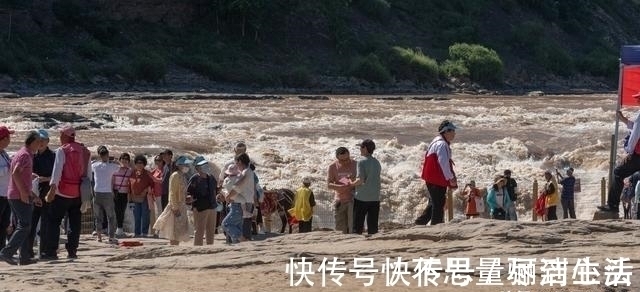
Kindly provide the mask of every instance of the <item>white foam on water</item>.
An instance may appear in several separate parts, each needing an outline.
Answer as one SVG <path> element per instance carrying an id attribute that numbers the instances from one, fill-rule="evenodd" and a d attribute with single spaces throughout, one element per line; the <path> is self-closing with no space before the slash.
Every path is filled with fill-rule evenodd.
<path id="1" fill-rule="evenodd" d="M 30 98 L 3 100 L 1 123 L 19 131 L 9 148 L 10 152 L 18 149 L 25 131 L 44 126 L 25 118 L 23 112 L 73 112 L 102 124 L 102 128 L 78 131 L 78 139 L 95 151 L 98 145 L 107 145 L 115 157 L 121 152 L 155 154 L 165 148 L 174 149 L 174 153 L 201 154 L 214 163 L 216 169 L 232 157 L 231 148 L 236 141 L 246 141 L 251 158 L 257 163 L 262 184 L 270 188 L 298 188 L 304 175 L 313 178 L 312 188 L 319 198 L 317 212 L 330 212 L 332 195 L 326 189 L 326 168 L 334 160 L 334 150 L 341 145 L 347 147 L 354 158 L 359 158 L 359 149 L 354 145 L 364 138 L 373 138 L 377 146 L 374 156 L 382 163 L 383 219 L 410 224 L 424 206 L 424 182 L 419 178 L 424 152 L 436 133 L 437 126 L 444 119 L 450 119 L 461 127 L 452 146 L 455 168 L 461 185 L 473 179 L 481 186 L 489 185 L 495 175 L 506 169 L 511 169 L 523 192 L 530 192 L 535 178 L 541 185 L 543 171 L 572 165 L 582 185 L 582 192 L 577 195 L 576 207 L 579 219 L 591 219 L 596 205 L 600 204 L 600 180 L 608 174 L 610 136 L 614 127 L 615 95 L 593 95 L 588 96 L 514 97 L 462 97 L 450 96 L 451 100 L 426 101 L 420 100 L 378 100 L 368 97 L 334 97 L 327 101 L 296 99 L 253 101 L 193 100 L 150 100 L 55 98 Z M 620 141 L 628 131 L 621 125 L 619 132 Z M 109 121 L 98 114 L 110 114 L 114 121 Z M 320 226 L 331 227 L 329 222 L 315 222 Z M 624 110 L 626 116 L 630 117 L 634 109 Z M 59 143 L 53 132 L 52 146 Z M 617 153 L 620 158 L 624 153 L 618 145 Z M 521 220 L 531 220 L 528 215 Z"/>

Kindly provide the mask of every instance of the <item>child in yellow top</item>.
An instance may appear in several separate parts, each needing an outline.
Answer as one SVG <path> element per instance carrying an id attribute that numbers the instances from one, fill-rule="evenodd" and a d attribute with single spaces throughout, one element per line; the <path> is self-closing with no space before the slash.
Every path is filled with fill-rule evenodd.
<path id="1" fill-rule="evenodd" d="M 296 190 L 296 194 L 294 199 L 293 208 L 290 209 L 289 212 L 298 222 L 299 228 L 299 233 L 310 232 L 312 228 L 313 208 L 316 205 L 313 193 L 310 189 L 311 180 L 308 178 L 303 178 L 303 186 Z"/>

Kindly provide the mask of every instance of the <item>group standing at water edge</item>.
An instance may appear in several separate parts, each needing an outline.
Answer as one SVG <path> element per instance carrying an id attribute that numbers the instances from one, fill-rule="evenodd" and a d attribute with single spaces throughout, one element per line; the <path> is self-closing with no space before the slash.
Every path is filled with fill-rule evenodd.
<path id="1" fill-rule="evenodd" d="M 222 226 L 227 243 L 234 244 L 251 239 L 253 234 L 271 230 L 262 221 L 261 212 L 265 197 L 244 143 L 237 143 L 234 148 L 234 158 L 226 163 L 217 179 L 204 169 L 208 163 L 204 157 L 173 156 L 173 152 L 168 149 L 153 157 L 155 167 L 149 171 L 147 158 L 143 155 L 136 155 L 130 168 L 131 156 L 122 152 L 116 164 L 105 146 L 97 147 L 98 160 L 92 163 L 90 151 L 76 140 L 74 127 L 64 126 L 59 131 L 61 147 L 54 152 L 48 148 L 49 136 L 46 130 L 30 131 L 24 145 L 11 159 L 5 151 L 13 131 L 1 125 L 0 132 L 0 259 L 11 264 L 31 264 L 36 257 L 34 250 L 35 234 L 40 236 L 39 260 L 58 259 L 60 227 L 64 218 L 67 238 L 65 246 L 68 258 L 77 258 L 81 221 L 81 207 L 86 203 L 81 188 L 88 177 L 93 184 L 92 206 L 94 210 L 97 240 L 101 242 L 104 228 L 108 243 L 118 243 L 118 238 L 124 237 L 124 215 L 128 206 L 133 203 L 134 237 L 158 237 L 168 239 L 170 244 L 177 245 L 194 237 L 194 245 L 213 244 L 218 224 Z M 327 168 L 327 187 L 334 192 L 333 205 L 336 229 L 344 233 L 373 234 L 378 233 L 381 189 L 381 163 L 373 156 L 376 146 L 373 140 L 367 138 L 358 144 L 362 159 L 354 160 L 345 146 L 335 149 L 335 159 Z M 415 221 L 416 225 L 443 224 L 447 190 L 459 189 L 451 149 L 458 127 L 448 119 L 440 124 L 425 154 L 421 178 L 425 181 L 429 204 Z M 517 220 L 516 204 L 519 193 L 517 183 L 510 170 L 505 170 L 486 191 L 486 199 L 472 180 L 461 192 L 468 205 L 464 211 L 468 218 L 479 216 L 485 206 L 492 219 Z M 549 171 L 544 173 L 545 181 L 535 208 L 545 220 L 556 220 L 556 207 L 561 204 L 565 218 L 575 218 L 574 187 L 576 181 L 571 168 L 566 171 L 566 177 L 556 170 L 555 176 Z M 615 179 L 609 191 L 609 204 L 600 209 L 617 211 L 624 176 L 640 169 L 640 151 L 636 152 L 640 131 L 633 122 L 626 122 L 633 131 L 625 148 L 630 154 L 614 171 Z M 299 225 L 299 232 L 311 232 L 315 199 L 309 178 L 305 178 L 293 197 L 291 208 L 285 211 Z M 193 214 L 193 224 L 189 223 L 188 210 Z M 13 258 L 20 248 L 18 262 Z M 11 238 L 6 237 L 11 228 Z"/>
<path id="2" fill-rule="evenodd" d="M 194 227 L 194 245 L 213 244 L 217 221 L 221 223 L 228 243 L 232 244 L 251 239 L 252 218 L 260 216 L 260 204 L 263 199 L 262 189 L 254 172 L 255 166 L 248 156 L 245 143 L 236 143 L 234 159 L 226 164 L 218 179 L 204 170 L 207 161 L 201 155 L 192 160 L 184 155 L 174 160 L 172 150 L 166 150 L 154 157 L 154 169 L 147 170 L 147 158 L 143 155 L 135 155 L 131 168 L 131 155 L 123 152 L 116 163 L 105 145 L 97 147 L 98 160 L 91 162 L 91 154 L 85 145 L 76 142 L 76 130 L 68 125 L 59 129 L 61 147 L 54 151 L 48 149 L 49 137 L 47 130 L 30 131 L 23 147 L 11 159 L 5 150 L 15 132 L 4 126 L 0 126 L 0 170 L 0 216 L 1 220 L 0 259 L 12 265 L 18 264 L 25 265 L 41 260 L 57 260 L 58 256 L 61 226 L 68 236 L 65 246 L 69 260 L 77 258 L 81 224 L 81 212 L 86 202 L 81 190 L 85 180 L 89 179 L 92 185 L 92 203 L 95 219 L 95 235 L 100 243 L 105 233 L 109 244 L 117 244 L 120 237 L 128 237 L 124 232 L 124 220 L 126 209 L 133 203 L 134 237 L 165 237 L 173 246 L 189 240 Z M 336 202 L 344 203 L 342 208 L 336 203 L 336 218 L 341 217 L 341 231 L 362 233 L 367 218 L 367 233 L 372 234 L 377 232 L 380 201 L 380 164 L 372 155 L 376 144 L 367 138 L 359 144 L 363 161 L 351 160 L 347 149 L 345 161 L 343 146 L 336 152 L 335 173 L 336 180 L 329 183 L 336 192 Z M 315 199 L 309 178 L 304 178 L 301 187 L 296 190 L 291 209 L 286 212 L 298 222 L 300 232 L 311 232 Z M 40 236 L 39 258 L 34 251 L 36 233 Z M 190 226 L 187 214 L 188 209 L 192 210 L 194 226 Z M 262 222 L 258 222 L 261 234 L 265 231 Z M 13 258 L 20 248 L 18 262 Z M 192 166 L 196 173 L 190 175 Z"/>

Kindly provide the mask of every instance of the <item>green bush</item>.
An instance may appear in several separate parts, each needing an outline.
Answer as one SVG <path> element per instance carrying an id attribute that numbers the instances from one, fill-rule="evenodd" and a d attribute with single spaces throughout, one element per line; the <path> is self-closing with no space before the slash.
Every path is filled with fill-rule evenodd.
<path id="1" fill-rule="evenodd" d="M 150 82 L 157 82 L 164 78 L 167 72 L 166 63 L 163 57 L 156 53 L 152 52 L 147 52 L 145 55 L 141 54 L 133 57 L 132 63 L 130 65 L 130 78 L 134 80 L 142 80 Z"/>
<path id="2" fill-rule="evenodd" d="M 470 77 L 472 80 L 480 82 L 502 82 L 503 67 L 503 63 L 498 54 L 494 50 L 475 44 L 457 43 L 449 47 L 449 55 L 451 60 L 462 62 L 469 71 Z"/>
<path id="3" fill-rule="evenodd" d="M 399 47 L 392 47 L 388 55 L 388 66 L 393 74 L 398 78 L 412 80 L 418 83 L 436 83 L 439 75 L 439 68 L 437 62 L 433 59 L 425 55 L 421 52 Z"/>
<path id="4" fill-rule="evenodd" d="M 381 83 L 388 83 L 391 79 L 391 75 L 388 70 L 383 64 L 378 57 L 378 56 L 372 53 L 364 57 L 359 56 L 354 59 L 351 66 L 349 70 L 350 75 L 359 78 L 366 80 L 370 82 Z"/>
<path id="5" fill-rule="evenodd" d="M 459 60 L 454 61 L 450 60 L 446 60 L 445 62 L 441 64 L 440 68 L 443 75 L 447 77 L 467 78 L 470 76 L 469 69 L 465 65 L 463 61 Z"/>

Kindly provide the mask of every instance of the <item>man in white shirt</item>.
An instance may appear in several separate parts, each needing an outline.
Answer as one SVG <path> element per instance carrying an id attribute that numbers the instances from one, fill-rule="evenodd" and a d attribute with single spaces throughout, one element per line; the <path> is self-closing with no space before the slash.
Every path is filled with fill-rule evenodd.
<path id="1" fill-rule="evenodd" d="M 117 239 L 115 238 L 116 222 L 114 200 L 114 196 L 112 187 L 113 183 L 113 175 L 119 170 L 119 165 L 109 161 L 109 152 L 106 146 L 99 146 L 97 152 L 101 159 L 91 164 L 91 169 L 93 174 L 94 188 L 95 195 L 93 201 L 93 206 L 98 238 L 98 241 L 102 242 L 102 234 L 101 230 L 103 225 L 103 220 L 106 213 L 107 223 L 108 221 L 108 234 L 110 243 L 117 243 Z"/>
<path id="2" fill-rule="evenodd" d="M 80 187 L 82 176 L 91 177 L 90 153 L 88 149 L 75 140 L 76 134 L 75 129 L 70 125 L 60 128 L 60 137 L 61 147 L 56 150 L 56 154 L 52 176 L 50 182 L 50 190 L 46 197 L 46 201 L 50 204 L 49 221 L 47 233 L 48 238 L 45 249 L 44 254 L 41 254 L 40 260 L 53 260 L 58 259 L 57 252 L 59 246 L 60 234 L 60 225 L 65 215 L 68 215 L 69 229 L 67 233 L 67 242 L 65 246 L 68 253 L 67 257 L 70 259 L 76 259 L 81 227 L 81 215 L 80 208 L 82 204 L 80 193 Z"/>

